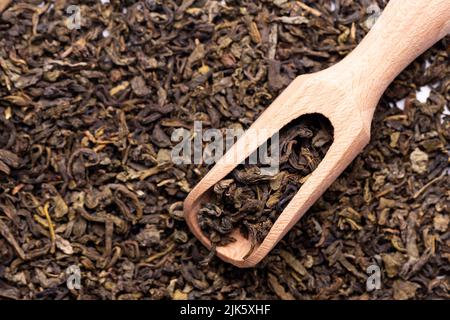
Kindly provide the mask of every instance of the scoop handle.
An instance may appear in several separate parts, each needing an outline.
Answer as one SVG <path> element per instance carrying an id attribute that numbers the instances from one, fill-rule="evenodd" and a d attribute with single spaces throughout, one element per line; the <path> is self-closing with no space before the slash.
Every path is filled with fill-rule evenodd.
<path id="1" fill-rule="evenodd" d="M 13 0 L 0 0 L 0 13 L 2 13 L 10 3 Z"/>
<path id="2" fill-rule="evenodd" d="M 375 108 L 382 94 L 399 73 L 421 54 L 446 35 L 450 33 L 450 0 L 390 0 L 379 18 L 366 36 L 361 42 L 346 58 L 336 65 L 336 68 L 342 68 L 342 74 L 350 76 L 356 95 L 360 95 L 361 103 L 370 123 Z"/>

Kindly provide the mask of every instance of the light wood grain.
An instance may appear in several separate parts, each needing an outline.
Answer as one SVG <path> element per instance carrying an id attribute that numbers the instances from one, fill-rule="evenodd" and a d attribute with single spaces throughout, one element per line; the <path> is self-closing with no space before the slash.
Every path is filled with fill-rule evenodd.
<path id="1" fill-rule="evenodd" d="M 0 0 L 0 13 L 2 13 L 8 6 L 12 1 L 13 0 Z"/>
<path id="2" fill-rule="evenodd" d="M 250 130 L 267 129 L 256 139 L 246 132 L 237 142 L 217 163 L 190 193 L 184 203 L 184 214 L 188 225 L 197 238 L 210 249 L 211 243 L 199 228 L 197 215 L 201 204 L 207 200 L 211 188 L 233 170 L 236 165 L 244 160 L 255 150 L 275 133 L 291 121 L 304 114 L 319 113 L 327 117 L 334 127 L 334 141 L 325 157 L 278 218 L 264 241 L 244 260 L 243 258 L 250 249 L 250 242 L 235 231 L 236 242 L 226 246 L 217 248 L 217 253 L 220 258 L 239 267 L 251 267 L 261 261 L 362 150 L 370 138 L 370 128 L 374 110 L 381 96 L 387 87 L 402 70 L 418 56 L 450 32 L 450 0 L 391 0 L 371 30 L 354 51 L 333 67 L 317 73 L 297 77 L 252 125 Z"/>

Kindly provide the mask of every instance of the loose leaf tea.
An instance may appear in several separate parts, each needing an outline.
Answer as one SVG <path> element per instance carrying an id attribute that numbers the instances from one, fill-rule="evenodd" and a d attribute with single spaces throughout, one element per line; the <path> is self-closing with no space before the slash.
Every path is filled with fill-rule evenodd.
<path id="1" fill-rule="evenodd" d="M 268 233 L 276 219 L 319 163 L 326 153 L 332 142 L 333 136 L 331 124 L 325 117 L 316 114 L 303 116 L 289 124 L 279 132 L 278 153 L 279 172 L 274 175 L 264 174 L 261 169 L 261 164 L 244 164 L 237 167 L 229 175 L 214 186 L 212 199 L 199 210 L 199 224 L 212 243 L 213 247 L 225 245 L 236 240 L 229 234 L 237 227 L 246 238 L 250 238 L 252 245 L 249 255 L 257 243 L 261 243 Z"/>
<path id="2" fill-rule="evenodd" d="M 241 270 L 213 257 L 207 266 L 200 264 L 209 252 L 190 232 L 183 218 L 182 201 L 208 170 L 207 164 L 174 164 L 170 151 L 179 143 L 171 139 L 175 130 L 184 129 L 194 138 L 194 121 L 201 121 L 204 129 L 247 129 L 297 75 L 323 70 L 344 58 L 368 33 L 387 0 L 334 1 L 328 0 L 229 0 L 55 1 L 13 1 L 0 13 L 0 299 L 418 299 L 449 299 L 450 247 L 449 211 L 450 89 L 450 37 L 446 37 L 416 60 L 390 85 L 375 111 L 370 144 L 264 260 L 254 268 Z M 381 287 L 367 290 L 368 268 L 379 268 Z M 73 5 L 79 8 L 71 13 L 66 9 Z"/>

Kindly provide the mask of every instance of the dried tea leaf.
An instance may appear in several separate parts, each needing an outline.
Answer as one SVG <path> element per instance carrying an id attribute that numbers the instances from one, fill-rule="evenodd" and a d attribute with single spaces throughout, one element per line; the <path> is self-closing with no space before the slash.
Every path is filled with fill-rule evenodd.
<path id="1" fill-rule="evenodd" d="M 440 214 L 436 214 L 436 215 L 433 219 L 433 225 L 436 230 L 442 232 L 446 232 L 448 228 L 450 221 L 450 217 L 447 213 L 446 215 Z"/>
<path id="2" fill-rule="evenodd" d="M 1 149 L 0 150 L 0 160 L 9 166 L 16 168 L 19 166 L 19 157 L 15 154 L 7 150 Z"/>
<path id="3" fill-rule="evenodd" d="M 416 292 L 420 287 L 421 286 L 413 282 L 400 280 L 396 280 L 393 284 L 393 298 L 396 300 L 407 300 L 415 297 L 416 296 Z"/>
<path id="4" fill-rule="evenodd" d="M 135 76 L 131 81 L 131 87 L 134 93 L 139 97 L 143 97 L 149 94 L 150 94 L 150 89 L 148 88 L 144 79 L 142 76 Z"/>
<path id="5" fill-rule="evenodd" d="M 276 276 L 270 273 L 269 272 L 268 278 L 268 282 L 270 286 L 275 293 L 280 299 L 285 300 L 295 300 L 294 296 L 285 290 L 283 286 L 279 283 Z"/>
<path id="6" fill-rule="evenodd" d="M 298 273 L 303 276 L 307 274 L 308 273 L 307 271 L 300 261 L 299 261 L 292 255 L 288 252 L 283 250 L 280 252 L 280 256 L 285 260 L 288 265 Z"/>
<path id="7" fill-rule="evenodd" d="M 179 290 L 175 290 L 172 296 L 172 299 L 175 300 L 188 300 L 188 294 L 183 292 Z"/>
<path id="8" fill-rule="evenodd" d="M 399 273 L 401 268 L 405 262 L 405 259 L 403 255 L 399 252 L 394 252 L 396 253 L 387 254 L 383 254 L 382 257 L 384 265 L 384 267 L 386 270 L 387 276 L 392 278 L 393 277 L 397 276 Z"/>
<path id="9" fill-rule="evenodd" d="M 74 252 L 73 248 L 70 242 L 62 237 L 57 235 L 56 238 L 56 247 L 62 251 L 64 253 L 70 255 L 72 255 Z"/>
<path id="10" fill-rule="evenodd" d="M 145 247 L 150 246 L 153 244 L 157 244 L 159 243 L 161 238 L 160 235 L 160 231 L 155 228 L 153 227 L 155 226 L 148 226 L 148 227 L 144 229 L 137 235 L 136 234 L 136 239 L 141 246 Z"/>
<path id="11" fill-rule="evenodd" d="M 418 147 L 410 154 L 411 167 L 414 172 L 421 174 L 426 173 L 428 168 L 428 156 L 425 152 L 421 151 Z"/>
<path id="12" fill-rule="evenodd" d="M 305 17 L 301 16 L 297 16 L 291 17 L 284 16 L 282 17 L 278 17 L 273 19 L 273 21 L 278 21 L 282 23 L 289 24 L 299 25 L 302 24 L 308 24 L 310 20 Z"/>
<path id="13" fill-rule="evenodd" d="M 109 91 L 109 94 L 112 96 L 114 96 L 119 93 L 128 88 L 130 84 L 128 81 L 125 81 L 123 82 L 117 86 L 116 86 Z"/>

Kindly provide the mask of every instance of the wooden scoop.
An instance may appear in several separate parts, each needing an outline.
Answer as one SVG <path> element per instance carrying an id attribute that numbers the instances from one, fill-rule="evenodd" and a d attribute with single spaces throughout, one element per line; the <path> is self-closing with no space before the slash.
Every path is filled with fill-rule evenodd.
<path id="1" fill-rule="evenodd" d="M 11 2 L 13 0 L 0 0 L 0 13 L 2 13 L 8 6 Z"/>
<path id="2" fill-rule="evenodd" d="M 329 119 L 334 128 L 334 141 L 321 162 L 280 215 L 264 240 L 245 258 L 251 247 L 251 240 L 244 238 L 236 229 L 232 235 L 237 241 L 226 246 L 217 248 L 217 254 L 221 259 L 239 267 L 251 267 L 261 261 L 323 193 L 361 151 L 370 140 L 370 128 L 374 110 L 381 96 L 388 86 L 401 71 L 418 56 L 450 32 L 450 0 L 391 0 L 370 31 L 357 47 L 345 59 L 333 66 L 320 72 L 297 77 L 254 123 L 193 189 L 184 202 L 184 213 L 188 225 L 197 238 L 210 249 L 212 244 L 202 232 L 198 223 L 198 212 L 202 203 L 208 201 L 210 189 L 228 174 L 262 144 L 289 122 L 305 114 L 320 113 Z M 263 129 L 256 137 L 248 132 Z"/>

